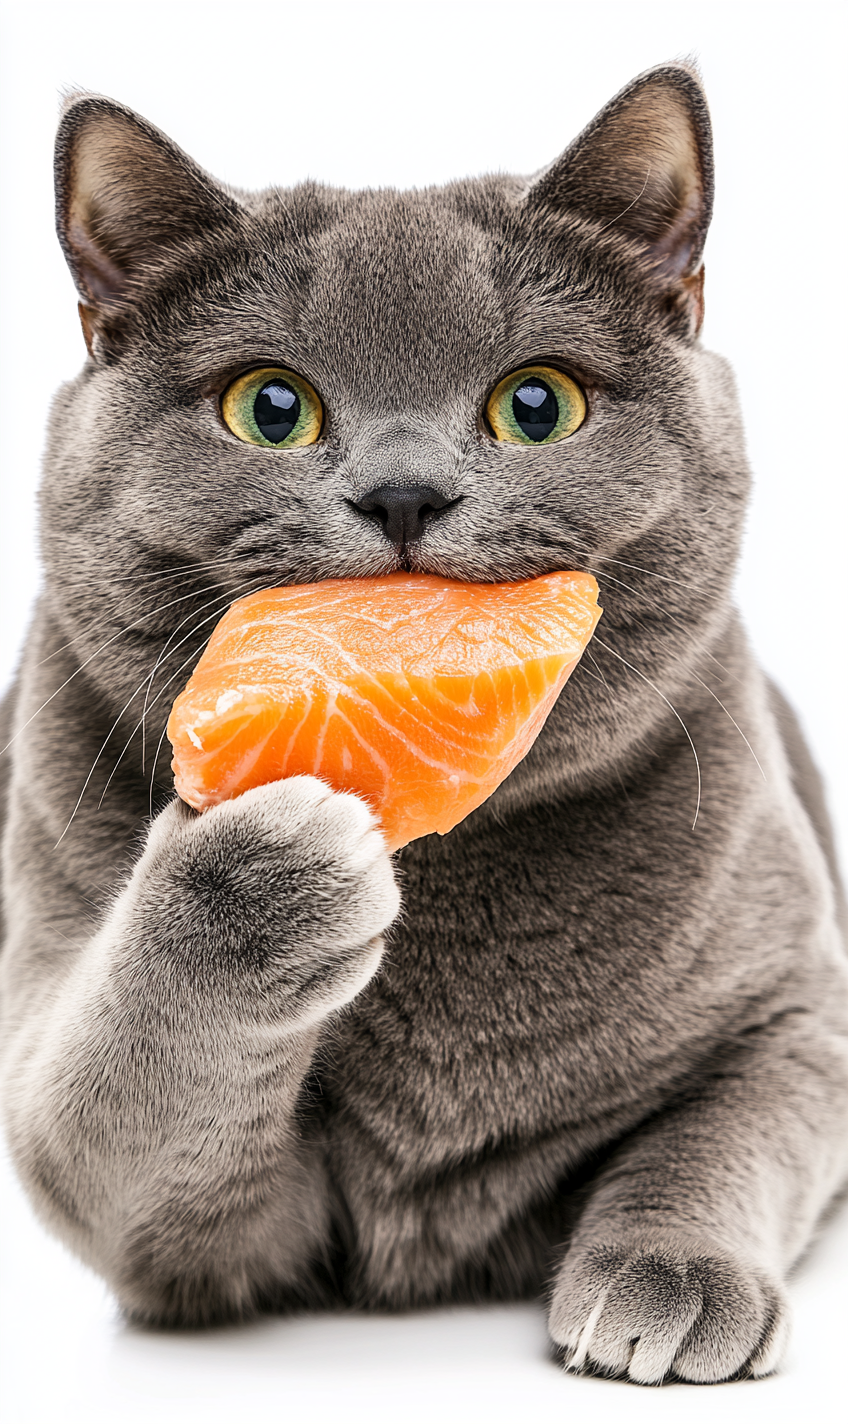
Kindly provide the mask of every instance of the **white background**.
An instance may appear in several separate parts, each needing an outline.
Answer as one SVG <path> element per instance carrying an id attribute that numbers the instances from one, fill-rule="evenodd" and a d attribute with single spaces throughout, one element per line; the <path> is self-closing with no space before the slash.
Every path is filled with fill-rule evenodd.
<path id="1" fill-rule="evenodd" d="M 611 95 L 641 69 L 671 57 L 695 54 L 702 67 L 714 116 L 718 181 L 716 215 L 707 250 L 707 343 L 732 358 L 738 377 L 756 483 L 738 589 L 756 650 L 798 707 L 827 784 L 844 846 L 848 841 L 846 705 L 845 233 L 845 10 L 839 5 L 808 3 L 393 3 L 73 3 L 5 7 L 2 88 L 2 344 L 0 376 L 2 474 L 0 682 L 10 677 L 37 582 L 34 499 L 47 405 L 58 382 L 76 372 L 84 355 L 73 290 L 52 231 L 51 151 L 59 90 L 81 86 L 118 97 L 155 121 L 215 175 L 240 185 L 287 184 L 307 176 L 349 186 L 421 185 L 494 168 L 528 173 L 550 160 Z M 848 1292 L 848 1222 L 842 1214 L 795 1283 L 796 1335 L 788 1371 L 764 1383 L 648 1391 L 600 1381 L 563 1379 L 546 1361 L 541 1316 L 528 1307 L 391 1319 L 276 1322 L 208 1337 L 159 1337 L 126 1331 L 98 1284 L 42 1235 L 8 1174 L 2 1184 L 4 1359 L 0 1401 L 7 1424 L 115 1418 L 214 1423 L 219 1419 L 355 1420 L 660 1419 L 835 1420 L 842 1417 L 840 1381 Z"/>

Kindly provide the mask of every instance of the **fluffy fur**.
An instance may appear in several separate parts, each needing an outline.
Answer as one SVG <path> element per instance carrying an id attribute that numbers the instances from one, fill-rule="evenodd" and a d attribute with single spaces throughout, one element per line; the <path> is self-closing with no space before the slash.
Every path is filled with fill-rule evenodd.
<path id="1" fill-rule="evenodd" d="M 550 169 L 530 180 L 494 176 L 419 192 L 343 192 L 311 185 L 250 195 L 220 187 L 150 125 L 112 101 L 83 94 L 68 103 L 57 143 L 58 231 L 79 287 L 89 361 L 54 403 L 42 498 L 43 591 L 6 717 L 13 737 L 5 832 L 4 1096 L 8 1138 L 21 1176 L 46 1224 L 105 1276 L 132 1317 L 189 1326 L 275 1309 L 340 1302 L 375 1308 L 548 1292 L 551 1336 L 566 1363 L 641 1380 L 716 1380 L 774 1369 L 787 1334 L 783 1281 L 848 1167 L 847 964 L 837 925 L 837 880 L 819 785 L 790 712 L 754 665 L 729 596 L 749 481 L 730 371 L 698 343 L 712 180 L 709 117 L 697 77 L 673 64 L 634 80 Z M 257 587 L 399 569 L 502 581 L 569 567 L 597 572 L 605 611 L 599 633 L 532 751 L 497 793 L 448 837 L 416 841 L 390 862 L 368 809 L 306 777 L 253 791 L 198 818 L 176 801 L 162 737 L 170 703 L 230 600 Z M 220 394 L 239 371 L 264 364 L 295 368 L 322 394 L 327 420 L 318 444 L 286 452 L 241 444 L 221 423 Z M 531 448 L 494 441 L 481 418 L 487 394 L 507 372 L 540 359 L 563 367 L 587 391 L 589 418 L 566 442 Z M 446 499 L 415 543 L 397 548 L 356 501 L 384 484 L 427 484 Z"/>

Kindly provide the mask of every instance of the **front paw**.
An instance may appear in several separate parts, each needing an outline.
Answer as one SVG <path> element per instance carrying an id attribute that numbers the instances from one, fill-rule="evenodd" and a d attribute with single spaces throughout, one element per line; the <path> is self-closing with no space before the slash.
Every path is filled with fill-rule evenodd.
<path id="1" fill-rule="evenodd" d="M 178 801 L 172 804 L 154 823 L 138 876 L 147 883 L 146 903 L 156 902 L 158 929 L 179 952 L 191 954 L 268 999 L 272 1016 L 278 1016 L 283 1005 L 302 1025 L 353 999 L 375 972 L 383 949 L 382 934 L 398 914 L 400 899 L 391 860 L 374 814 L 359 797 L 335 792 L 314 777 L 300 776 L 256 788 L 198 815 Z"/>
<path id="2" fill-rule="evenodd" d="M 678 1231 L 656 1229 L 625 1238 L 611 1234 L 609 1241 L 573 1245 L 553 1285 L 548 1329 L 568 1369 L 628 1378 L 640 1384 L 657 1384 L 668 1378 L 699 1383 L 770 1374 L 778 1365 L 788 1337 L 787 1305 L 781 1289 L 755 1266 L 705 1241 Z"/>

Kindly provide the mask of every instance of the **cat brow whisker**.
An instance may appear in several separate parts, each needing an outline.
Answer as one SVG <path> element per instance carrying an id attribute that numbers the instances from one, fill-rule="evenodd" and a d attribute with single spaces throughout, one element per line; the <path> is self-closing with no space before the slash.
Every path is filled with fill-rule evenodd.
<path id="1" fill-rule="evenodd" d="M 688 740 L 695 760 L 697 775 L 697 798 L 695 814 L 692 825 L 693 832 L 699 816 L 701 802 L 702 784 L 700 763 L 694 742 L 681 716 L 670 701 L 650 679 L 609 645 L 595 635 L 594 642 L 617 658 L 621 663 L 638 676 L 654 691 L 669 708 L 680 724 Z"/>

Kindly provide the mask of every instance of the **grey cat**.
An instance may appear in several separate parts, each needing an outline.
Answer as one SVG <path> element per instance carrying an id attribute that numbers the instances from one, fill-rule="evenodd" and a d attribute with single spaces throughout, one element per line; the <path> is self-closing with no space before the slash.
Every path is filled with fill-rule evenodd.
<path id="1" fill-rule="evenodd" d="M 57 145 L 58 232 L 79 289 L 89 360 L 54 401 L 40 510 L 45 584 L 6 716 L 13 742 L 5 804 L 4 1105 L 16 1167 L 45 1223 L 106 1278 L 131 1318 L 190 1327 L 273 1309 L 391 1307 L 547 1294 L 551 1340 L 566 1366 L 647 1381 L 716 1381 L 775 1369 L 787 1338 L 784 1279 L 848 1171 L 848 1008 L 837 874 L 820 786 L 791 711 L 755 666 L 729 596 L 749 480 L 729 367 L 700 346 L 704 248 L 713 186 L 709 117 L 698 78 L 684 65 L 666 65 L 634 80 L 549 169 L 529 180 L 499 175 L 418 192 L 343 192 L 311 184 L 252 195 L 218 185 L 151 125 L 111 100 L 80 94 L 66 104 Z M 491 799 L 444 839 L 431 835 L 390 858 L 367 805 L 305 776 L 251 791 L 198 817 L 175 798 L 163 731 L 169 706 L 229 602 L 255 588 L 406 569 L 481 581 L 515 580 L 563 568 L 596 571 L 605 611 L 599 633 L 530 753 Z M 292 371 L 323 403 L 321 437 L 303 445 L 237 436 L 222 419 L 222 396 L 245 371 Z M 581 391 L 587 416 L 567 438 L 498 439 L 486 414 L 489 392 L 522 368 L 559 372 Z"/>

